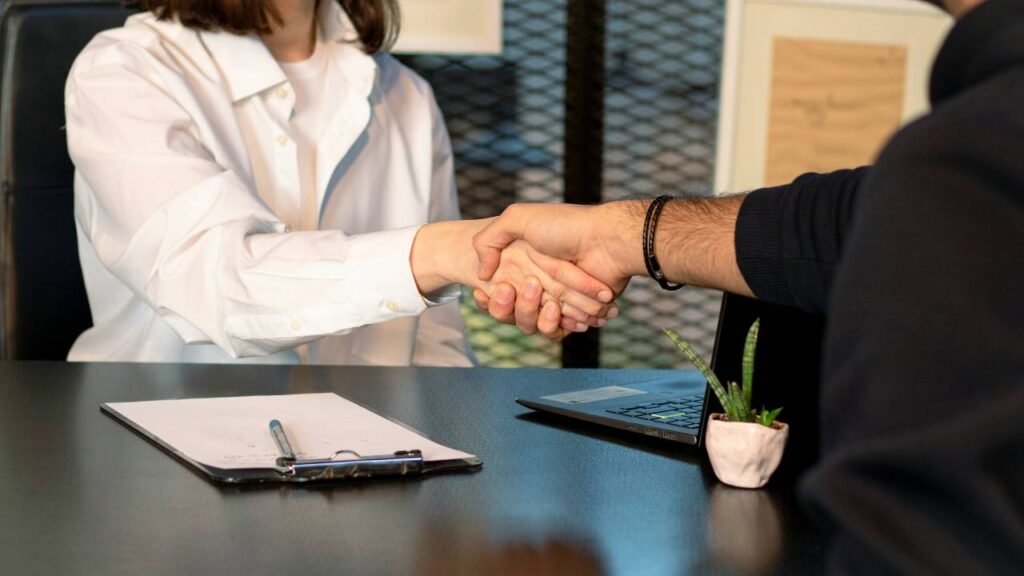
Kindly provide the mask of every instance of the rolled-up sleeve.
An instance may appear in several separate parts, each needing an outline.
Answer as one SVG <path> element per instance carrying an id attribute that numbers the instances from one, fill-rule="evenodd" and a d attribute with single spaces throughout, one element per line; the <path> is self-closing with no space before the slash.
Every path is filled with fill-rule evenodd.
<path id="1" fill-rule="evenodd" d="M 833 274 L 840 255 L 844 239 L 853 219 L 854 203 L 859 188 L 869 171 L 868 166 L 852 170 L 844 170 L 823 174 L 810 173 L 800 176 L 790 184 L 756 190 L 747 195 L 741 206 L 736 225 L 735 240 L 737 263 L 747 283 L 758 298 L 768 302 L 796 307 L 811 312 L 822 313 L 827 305 Z"/>

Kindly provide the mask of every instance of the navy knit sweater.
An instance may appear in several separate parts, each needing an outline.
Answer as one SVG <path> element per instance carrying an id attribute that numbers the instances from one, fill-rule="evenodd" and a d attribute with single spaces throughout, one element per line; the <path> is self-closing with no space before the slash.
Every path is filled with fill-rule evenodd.
<path id="1" fill-rule="evenodd" d="M 752 192 L 742 206 L 736 230 L 737 258 L 746 280 L 759 298 L 827 314 L 821 395 L 822 460 L 804 479 L 803 496 L 839 528 L 830 553 L 831 574 L 1024 574 L 1024 0 L 987 0 L 956 24 L 941 49 L 931 74 L 931 113 L 895 134 L 872 167 L 823 175 L 805 175 L 789 185 Z"/>

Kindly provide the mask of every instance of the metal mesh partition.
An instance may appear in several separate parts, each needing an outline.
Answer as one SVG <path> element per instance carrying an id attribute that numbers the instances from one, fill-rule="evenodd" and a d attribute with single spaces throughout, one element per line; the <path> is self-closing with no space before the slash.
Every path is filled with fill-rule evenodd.
<path id="1" fill-rule="evenodd" d="M 456 160 L 456 176 L 464 218 L 497 216 L 510 202 L 562 202 L 563 170 L 566 0 L 505 1 L 504 10 L 504 52 L 498 57 L 423 56 L 403 57 L 403 61 L 430 81 L 447 123 Z M 463 297 L 463 310 L 473 347 L 482 365 L 560 367 L 561 346 L 540 336 L 525 337 L 513 327 L 502 325 L 476 310 L 468 293 Z"/>
<path id="2" fill-rule="evenodd" d="M 723 9 L 719 0 L 613 0 L 584 2 L 604 11 L 584 26 L 605 26 L 595 38 L 606 46 L 601 58 L 586 58 L 566 64 L 568 16 L 573 0 L 513 0 L 504 3 L 504 52 L 500 57 L 416 56 L 402 59 L 431 82 L 447 121 L 456 157 L 456 170 L 463 216 L 470 218 L 493 216 L 514 201 L 561 202 L 564 198 L 566 122 L 566 71 L 603 60 L 604 101 L 603 166 L 596 162 L 595 182 L 603 181 L 604 200 L 666 192 L 705 195 L 711 190 Z M 673 327 L 710 356 L 717 319 L 719 293 L 688 288 L 676 293 L 663 292 L 654 283 L 636 278 L 621 301 L 624 315 L 600 332 L 600 365 L 606 367 L 671 367 L 685 364 L 660 331 L 662 326 Z M 512 327 L 500 325 L 476 311 L 468 294 L 463 306 L 473 346 L 483 366 L 560 366 L 560 346 L 539 336 L 523 337 Z M 581 23 L 574 21 L 577 35 Z"/>
<path id="3" fill-rule="evenodd" d="M 718 0 L 688 0 L 670 3 L 659 0 L 609 0 L 607 4 L 604 181 L 605 200 L 664 193 L 700 196 L 711 193 L 714 162 L 723 3 Z M 686 287 L 678 292 L 666 292 L 650 279 L 634 279 L 620 302 L 624 315 L 601 332 L 601 366 L 612 367 L 680 367 L 688 364 L 661 331 L 664 326 L 678 331 L 709 359 L 713 345 L 721 292 Z"/>

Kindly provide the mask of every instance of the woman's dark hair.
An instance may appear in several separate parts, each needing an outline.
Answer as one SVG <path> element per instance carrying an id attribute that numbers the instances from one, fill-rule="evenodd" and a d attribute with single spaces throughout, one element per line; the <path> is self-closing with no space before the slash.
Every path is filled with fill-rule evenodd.
<path id="1" fill-rule="evenodd" d="M 160 19 L 176 18 L 187 27 L 203 29 L 221 29 L 238 34 L 261 33 L 271 33 L 271 23 L 281 23 L 281 17 L 272 0 L 127 0 L 128 5 L 151 11 Z M 318 0 L 323 1 L 337 1 L 347 13 L 356 29 L 365 52 L 372 54 L 390 48 L 398 34 L 400 18 L 397 0 Z"/>

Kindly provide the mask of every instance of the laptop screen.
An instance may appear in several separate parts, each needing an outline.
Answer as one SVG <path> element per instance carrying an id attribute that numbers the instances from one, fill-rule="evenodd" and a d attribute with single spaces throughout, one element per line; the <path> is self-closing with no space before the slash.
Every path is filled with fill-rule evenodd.
<path id="1" fill-rule="evenodd" d="M 817 459 L 819 444 L 818 408 L 821 354 L 824 318 L 788 307 L 764 303 L 753 299 L 726 293 L 723 297 L 711 367 L 722 382 L 741 381 L 742 353 L 747 332 L 756 318 L 761 319 L 754 373 L 753 404 L 757 409 L 784 407 L 778 419 L 791 425 L 788 444 L 780 472 L 797 474 Z M 708 412 L 722 412 L 721 406 L 711 393 L 708 399 Z"/>

